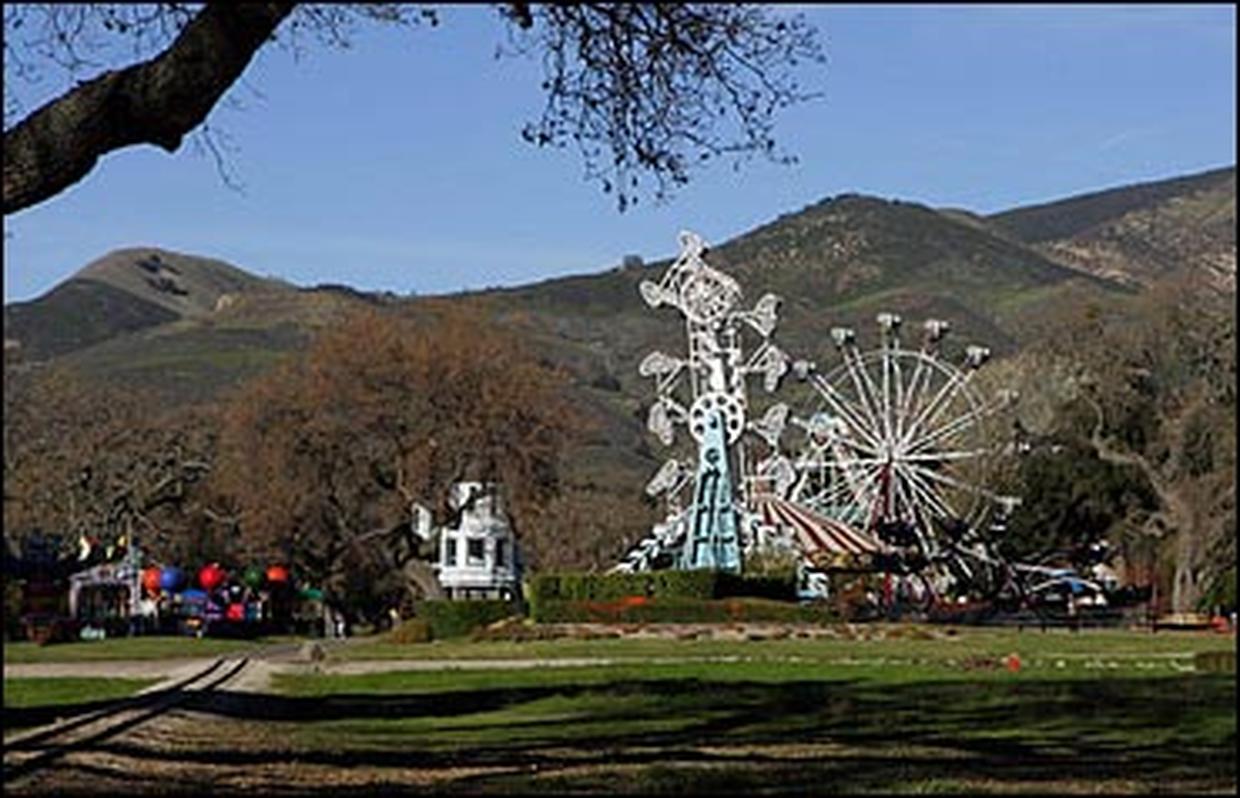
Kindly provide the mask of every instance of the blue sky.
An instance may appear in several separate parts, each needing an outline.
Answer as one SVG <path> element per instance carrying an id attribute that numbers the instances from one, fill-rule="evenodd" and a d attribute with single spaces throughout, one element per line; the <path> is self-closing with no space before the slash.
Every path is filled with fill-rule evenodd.
<path id="1" fill-rule="evenodd" d="M 1118 185 L 1189 173 L 1235 163 L 1236 22 L 1234 6 L 802 6 L 824 36 L 828 64 L 800 73 L 803 85 L 822 90 L 822 98 L 785 112 L 776 126 L 778 140 L 801 161 L 791 168 L 756 160 L 737 171 L 718 163 L 661 206 L 643 202 L 623 215 L 584 171 L 575 153 L 539 150 L 519 140 L 519 129 L 541 109 L 540 67 L 535 61 L 493 57 L 505 34 L 495 12 L 485 7 L 444 7 L 438 29 L 361 29 L 351 50 L 312 48 L 298 61 L 280 49 L 263 50 L 232 94 L 245 108 L 218 107 L 208 120 L 239 148 L 228 159 L 246 193 L 231 192 L 217 177 L 213 161 L 188 146 L 171 156 L 147 146 L 106 155 L 86 179 L 55 198 L 4 219 L 4 301 L 33 298 L 112 248 L 145 244 L 225 259 L 253 272 L 307 285 L 323 282 L 425 294 L 520 283 L 609 268 L 630 252 L 651 260 L 675 253 L 677 231 L 690 228 L 716 243 L 830 195 L 854 192 L 988 212 Z M 58 88 L 51 75 L 37 88 L 46 94 Z"/>

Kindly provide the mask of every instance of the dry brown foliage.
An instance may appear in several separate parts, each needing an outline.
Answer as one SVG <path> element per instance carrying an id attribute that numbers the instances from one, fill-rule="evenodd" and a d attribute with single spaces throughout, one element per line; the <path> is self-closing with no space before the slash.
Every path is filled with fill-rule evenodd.
<path id="1" fill-rule="evenodd" d="M 305 355 L 248 384 L 229 402 L 221 435 L 221 455 L 215 481 L 218 491 L 235 499 L 241 536 L 255 554 L 286 557 L 312 579 L 346 592 L 346 571 L 382 573 L 408 555 L 384 550 L 405 539 L 395 533 L 408 528 L 414 501 L 429 507 L 440 523 L 450 520 L 449 496 L 452 484 L 466 479 L 500 483 L 518 534 L 557 490 L 560 453 L 576 421 L 564 396 L 564 376 L 527 355 L 511 335 L 467 309 L 433 308 L 427 315 L 409 321 L 375 311 L 360 312 L 318 338 Z"/>

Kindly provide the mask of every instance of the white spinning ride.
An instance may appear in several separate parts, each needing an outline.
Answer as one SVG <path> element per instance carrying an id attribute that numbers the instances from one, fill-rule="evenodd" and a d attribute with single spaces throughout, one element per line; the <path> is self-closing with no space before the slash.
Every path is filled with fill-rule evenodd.
<path id="1" fill-rule="evenodd" d="M 682 254 L 659 283 L 642 282 L 641 291 L 650 306 L 673 305 L 685 316 L 689 356 L 680 359 L 655 352 L 642 361 L 640 373 L 655 378 L 658 396 L 648 416 L 648 427 L 666 446 L 672 442 L 676 424 L 685 424 L 699 448 L 697 479 L 691 466 L 670 459 L 651 481 L 646 492 L 668 496 L 669 517 L 618 566 L 625 571 L 652 567 L 658 553 L 686 545 L 701 518 L 710 463 L 721 462 L 731 468 L 709 485 L 724 485 L 740 528 L 733 537 L 747 553 L 767 537 L 792 541 L 810 566 L 824 562 L 814 540 L 833 554 L 881 554 L 907 573 L 929 570 L 941 588 L 949 580 L 968 583 L 987 565 L 999 565 L 980 532 L 996 502 L 1009 510 L 1012 501 L 982 488 L 993 448 L 986 421 L 1016 398 L 1012 391 L 980 391 L 976 376 L 991 354 L 984 346 L 966 346 L 955 364 L 941 348 L 950 325 L 938 320 L 925 321 L 915 347 L 901 343 L 902 319 L 891 312 L 877 315 L 881 338 L 878 348 L 862 352 L 852 329 L 837 327 L 830 333 L 840 364 L 822 372 L 810 361 L 792 359 L 771 343 L 779 300 L 769 293 L 750 311 L 736 311 L 742 293 L 734 280 L 702 262 L 703 243 L 695 235 L 682 233 Z M 750 420 L 745 377 L 760 373 L 767 392 L 775 392 L 789 371 L 812 389 L 809 401 L 771 404 L 759 418 Z M 741 348 L 741 330 L 759 333 L 759 343 L 746 358 Z M 765 458 L 753 463 L 750 443 L 761 440 Z M 704 567 L 701 558 L 681 557 L 681 567 Z M 719 419 L 720 435 L 712 439 L 707 432 L 711 418 Z M 722 500 L 717 494 L 709 506 L 717 508 Z M 799 536 L 787 528 L 801 525 Z"/>

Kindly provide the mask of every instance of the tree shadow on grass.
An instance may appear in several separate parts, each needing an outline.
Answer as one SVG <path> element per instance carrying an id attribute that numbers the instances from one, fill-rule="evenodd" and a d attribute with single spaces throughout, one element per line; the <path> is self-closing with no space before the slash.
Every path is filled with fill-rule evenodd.
<path id="1" fill-rule="evenodd" d="M 174 752 L 151 751 L 119 738 L 97 749 L 140 758 L 245 768 L 277 761 L 295 761 L 341 768 L 408 769 L 487 768 L 493 771 L 436 783 L 433 791 L 496 792 L 831 792 L 896 791 L 927 783 L 1037 785 L 1120 783 L 1154 788 L 1224 789 L 1235 784 L 1235 683 L 1227 677 L 1069 680 L 979 680 L 891 685 L 852 681 L 736 682 L 679 679 L 454 691 L 423 694 L 338 694 L 312 698 L 226 692 L 192 698 L 187 708 L 221 720 L 244 721 L 247 729 L 262 729 L 265 741 L 216 734 L 211 744 Z M 420 792 L 428 788 L 384 783 L 383 792 Z M 347 796 L 348 788 L 323 783 L 321 791 Z M 135 773 L 133 791 L 148 791 Z M 556 712 L 538 703 L 556 698 Z"/>

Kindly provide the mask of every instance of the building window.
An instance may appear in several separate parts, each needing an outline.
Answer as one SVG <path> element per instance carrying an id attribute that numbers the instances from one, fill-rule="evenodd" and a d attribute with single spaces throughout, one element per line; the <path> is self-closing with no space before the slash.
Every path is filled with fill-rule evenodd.
<path id="1" fill-rule="evenodd" d="M 472 565 L 481 565 L 485 564 L 485 541 L 480 538 L 470 538 L 467 542 L 467 564 Z"/>
<path id="2" fill-rule="evenodd" d="M 507 566 L 507 542 L 504 540 L 497 540 L 495 544 L 495 568 L 503 568 Z"/>
<path id="3" fill-rule="evenodd" d="M 455 566 L 457 561 L 456 542 L 455 538 L 446 538 L 444 541 L 445 545 L 443 561 L 445 566 Z"/>

